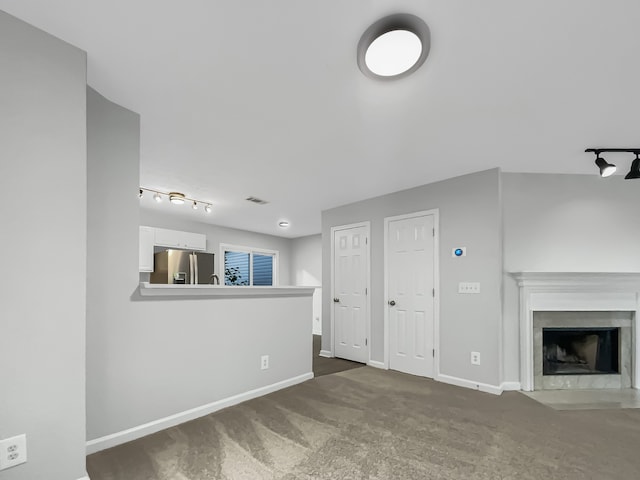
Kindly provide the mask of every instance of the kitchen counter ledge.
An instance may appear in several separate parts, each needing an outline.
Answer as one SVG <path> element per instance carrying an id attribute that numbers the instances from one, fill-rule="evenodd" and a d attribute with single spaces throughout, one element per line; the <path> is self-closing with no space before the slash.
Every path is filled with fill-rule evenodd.
<path id="1" fill-rule="evenodd" d="M 151 297 L 200 297 L 239 298 L 272 297 L 296 297 L 313 296 L 315 287 L 283 286 L 276 287 L 268 286 L 233 286 L 201 284 L 195 285 L 189 284 L 185 285 L 177 284 L 152 284 L 148 282 L 140 282 L 140 296 Z"/>

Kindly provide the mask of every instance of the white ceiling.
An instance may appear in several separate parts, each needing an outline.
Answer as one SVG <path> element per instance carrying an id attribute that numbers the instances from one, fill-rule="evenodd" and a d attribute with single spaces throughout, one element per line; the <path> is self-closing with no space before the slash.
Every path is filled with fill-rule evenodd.
<path id="1" fill-rule="evenodd" d="M 362 199 L 489 168 L 523 172 L 596 173 L 593 155 L 584 153 L 586 147 L 640 147 L 640 93 L 640 2 L 636 0 L 486 0 L 348 1 L 252 0 L 0 0 L 0 8 L 88 52 L 88 84 L 113 101 L 141 114 L 141 186 L 176 191 L 214 203 L 214 212 L 208 216 L 184 206 L 156 205 L 143 197 L 143 207 L 157 208 L 222 225 L 290 237 L 320 232 L 320 211 Z M 412 76 L 393 82 L 379 82 L 365 77 L 356 66 L 356 46 L 362 32 L 379 17 L 400 11 L 423 17 L 432 30 L 432 48 L 426 63 Z M 611 157 L 626 174 L 632 157 Z M 252 195 L 271 202 L 260 207 L 243 200 Z M 282 218 L 292 222 L 286 232 L 276 226 Z"/>

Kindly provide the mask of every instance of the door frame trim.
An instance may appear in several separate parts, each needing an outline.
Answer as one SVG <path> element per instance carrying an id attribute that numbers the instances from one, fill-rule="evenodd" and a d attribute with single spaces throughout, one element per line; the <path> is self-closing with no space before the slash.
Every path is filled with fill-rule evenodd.
<path id="1" fill-rule="evenodd" d="M 365 324 L 367 344 L 366 345 L 366 351 L 367 365 L 371 360 L 371 338 L 370 334 L 371 312 L 371 246 L 369 242 L 371 238 L 371 221 L 364 221 L 356 223 L 331 227 L 331 263 L 330 316 L 331 333 L 330 336 L 330 352 L 332 357 L 335 357 L 335 312 L 333 298 L 335 298 L 335 233 L 339 231 L 362 227 L 366 227 L 366 259 L 367 263 L 366 274 L 366 280 L 367 296 L 365 304 L 366 306 L 366 317 Z"/>
<path id="2" fill-rule="evenodd" d="M 388 217 L 384 217 L 384 269 L 383 273 L 384 279 L 384 367 L 389 370 L 390 362 L 389 329 L 389 309 L 387 303 L 389 296 L 388 274 L 389 270 L 389 246 L 388 242 L 389 226 L 390 222 L 400 220 L 430 215 L 434 217 L 434 273 L 434 287 L 435 291 L 433 312 L 434 316 L 434 321 L 433 336 L 435 352 L 433 366 L 433 379 L 440 377 L 440 316 L 439 302 L 440 294 L 439 281 L 440 277 L 439 272 L 439 208 L 426 210 Z"/>

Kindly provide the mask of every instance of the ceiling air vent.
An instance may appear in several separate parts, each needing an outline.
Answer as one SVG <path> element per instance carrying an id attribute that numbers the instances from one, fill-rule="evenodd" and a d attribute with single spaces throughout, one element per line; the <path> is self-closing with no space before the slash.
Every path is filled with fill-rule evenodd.
<path id="1" fill-rule="evenodd" d="M 245 199 L 248 201 L 259 205 L 263 205 L 268 203 L 270 203 L 266 201 L 255 197 L 249 197 Z"/>

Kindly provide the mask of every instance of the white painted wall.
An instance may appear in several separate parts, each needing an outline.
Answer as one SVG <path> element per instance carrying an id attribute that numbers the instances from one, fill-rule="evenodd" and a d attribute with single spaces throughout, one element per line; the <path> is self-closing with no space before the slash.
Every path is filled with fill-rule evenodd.
<path id="1" fill-rule="evenodd" d="M 207 252 L 215 254 L 214 261 L 214 270 L 219 276 L 222 282 L 219 246 L 221 243 L 279 251 L 279 258 L 278 281 L 279 285 L 292 285 L 291 272 L 291 240 L 286 238 L 254 232 L 224 227 L 195 221 L 175 215 L 165 214 L 147 209 L 140 209 L 140 225 L 186 231 L 207 235 Z M 140 276 L 142 280 L 148 279 L 148 274 L 144 274 Z"/>
<path id="2" fill-rule="evenodd" d="M 311 298 L 227 299 L 142 298 L 138 291 L 138 228 L 141 222 L 137 195 L 139 163 L 138 145 L 139 131 L 137 115 L 110 102 L 94 92 L 90 92 L 88 108 L 89 143 L 88 148 L 89 208 L 90 225 L 88 254 L 87 335 L 87 437 L 93 447 L 104 445 L 104 437 L 115 434 L 116 442 L 131 439 L 122 431 L 160 421 L 158 429 L 165 425 L 161 419 L 310 373 L 312 348 L 311 327 L 306 320 L 311 314 Z M 281 258 L 288 259 L 290 240 L 229 229 L 152 215 L 143 215 L 142 224 L 206 233 L 211 241 L 208 249 L 216 254 L 221 241 L 281 250 Z M 270 354 L 270 368 L 264 372 L 259 369 L 262 354 Z M 281 269 L 285 282 L 289 283 L 289 267 L 287 259 Z"/>
<path id="3" fill-rule="evenodd" d="M 86 56 L 84 52 L 0 11 L 0 190 L 8 201 L 0 202 L 0 263 L 3 271 L 0 282 L 0 439 L 27 433 L 28 463 L 0 472 L 2 480 L 75 480 L 85 476 L 85 293 L 86 271 Z"/>
<path id="4" fill-rule="evenodd" d="M 296 238 L 292 240 L 291 273 L 292 280 L 296 286 L 317 286 L 313 298 L 312 329 L 314 335 L 321 335 L 322 331 L 322 287 L 322 238 L 320 234 Z"/>
<path id="5" fill-rule="evenodd" d="M 117 399 L 132 389 L 130 373 L 137 370 L 135 356 L 144 354 L 145 340 L 131 323 L 133 312 L 130 298 L 138 286 L 138 230 L 139 214 L 136 194 L 139 184 L 139 115 L 116 105 L 89 88 L 87 94 L 88 170 L 87 305 L 87 439 L 93 439 L 104 430 L 103 423 L 112 421 L 118 410 L 120 415 L 126 415 Z M 132 358 L 132 349 L 139 349 Z"/>
<path id="6" fill-rule="evenodd" d="M 502 253 L 501 239 L 500 170 L 494 169 L 390 194 L 328 210 L 322 213 L 323 271 L 323 350 L 330 350 L 331 266 L 331 227 L 371 220 L 371 355 L 373 360 L 383 362 L 384 340 L 384 217 L 438 208 L 440 213 L 440 373 L 453 377 L 498 387 L 501 381 L 502 350 L 501 295 Z M 458 281 L 475 281 L 481 283 L 481 295 L 461 295 L 457 293 Z M 465 258 L 451 258 L 451 248 L 465 245 L 469 251 Z M 479 351 L 482 357 L 482 366 L 470 365 L 470 351 Z"/>
<path id="7" fill-rule="evenodd" d="M 618 175 L 604 179 L 596 175 L 569 175 L 502 173 L 504 237 L 504 313 L 505 381 L 519 381 L 518 289 L 509 272 L 640 272 L 640 253 L 639 249 L 640 229 L 638 210 L 640 203 L 640 181 L 624 180 L 623 176 Z"/>

